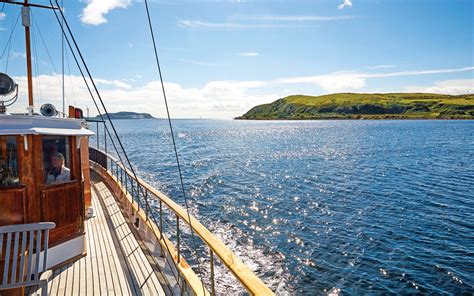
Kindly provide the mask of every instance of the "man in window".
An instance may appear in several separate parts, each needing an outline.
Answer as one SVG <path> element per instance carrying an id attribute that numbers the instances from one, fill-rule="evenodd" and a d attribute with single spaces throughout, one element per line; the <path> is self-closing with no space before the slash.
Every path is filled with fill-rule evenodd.
<path id="1" fill-rule="evenodd" d="M 70 169 L 64 166 L 65 159 L 63 154 L 59 152 L 55 152 L 51 157 L 51 167 L 49 171 L 48 172 L 46 180 L 46 184 L 50 184 L 59 183 L 70 181 Z"/>

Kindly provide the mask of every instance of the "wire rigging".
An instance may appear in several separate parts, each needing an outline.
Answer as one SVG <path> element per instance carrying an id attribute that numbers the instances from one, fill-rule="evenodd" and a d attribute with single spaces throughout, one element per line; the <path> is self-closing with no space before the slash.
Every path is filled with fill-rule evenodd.
<path id="1" fill-rule="evenodd" d="M 83 78 L 83 80 L 95 106 L 98 113 L 101 119 L 101 120 L 105 122 L 102 112 L 99 107 L 94 96 L 80 64 L 75 54 L 72 46 L 69 40 L 65 34 L 65 33 L 64 29 L 56 12 L 56 11 L 53 10 L 55 14 L 57 20 L 61 28 L 62 33 L 65 35 L 65 39 L 72 54 L 76 64 Z M 117 148 L 114 141 L 113 140 L 111 136 L 112 143 L 122 165 L 124 165 L 124 163 L 118 149 Z M 106 132 L 110 133 L 107 127 L 108 126 L 105 126 Z M 51 0 L 50 0 L 51 6 L 54 6 Z"/>
<path id="2" fill-rule="evenodd" d="M 149 28 L 154 49 L 154 53 L 157 67 L 161 84 L 162 91 L 166 109 L 168 122 L 170 130 L 175 156 L 178 169 L 179 176 L 181 188 L 187 211 L 188 219 L 191 222 L 189 211 L 188 201 L 183 180 L 181 167 L 180 165 L 174 133 L 170 115 L 167 99 L 166 93 L 164 85 L 163 77 L 159 60 L 157 48 L 153 29 L 147 0 L 144 1 L 146 10 Z M 191 226 L 191 233 L 193 233 L 193 230 Z"/>
<path id="3" fill-rule="evenodd" d="M 115 135 L 117 138 L 118 143 L 120 147 L 123 152 L 129 166 L 135 178 L 137 179 L 137 176 L 130 161 L 116 130 L 115 126 L 112 121 L 103 101 L 101 96 L 96 85 L 87 65 L 74 37 L 67 21 L 64 16 L 62 11 L 60 9 L 59 11 L 63 19 L 69 34 L 70 35 L 79 56 L 89 79 L 92 85 L 101 105 L 105 112 L 105 114 Z M 53 10 L 56 16 L 58 22 L 60 23 L 60 19 L 57 14 L 56 10 Z M 62 32 L 65 36 L 64 26 L 60 24 Z M 57 8 L 59 4 L 57 0 L 55 0 Z M 53 6 L 52 0 L 50 0 L 51 5 Z M 99 110 L 99 114 L 101 113 Z"/>
<path id="4" fill-rule="evenodd" d="M 160 80 L 162 92 L 167 114 L 167 118 L 170 130 L 175 157 L 177 165 L 180 183 L 189 223 L 191 232 L 191 239 L 194 250 L 197 250 L 195 240 L 195 236 L 194 231 L 192 225 L 190 213 L 188 200 L 183 179 L 183 177 L 178 153 L 170 114 L 167 99 L 163 78 L 162 72 L 159 60 L 157 47 L 152 24 L 149 8 L 147 0 L 144 0 L 150 33 L 150 36 L 152 40 L 155 58 L 157 68 Z M 204 284 L 201 278 L 202 285 L 204 290 Z"/>
<path id="5" fill-rule="evenodd" d="M 58 72 L 56 68 L 51 55 L 49 51 L 42 33 L 37 23 L 38 22 L 33 22 L 33 23 L 36 28 L 38 32 L 43 45 L 43 47 L 44 47 L 54 72 L 56 75 L 57 77 Z M 33 17 L 33 11 L 31 11 L 32 19 Z M 59 80 L 59 77 L 58 78 Z"/>
<path id="6" fill-rule="evenodd" d="M 75 48 L 81 59 L 83 65 L 88 74 L 88 77 L 93 86 L 99 100 L 104 109 L 106 115 L 113 130 L 114 135 L 121 147 L 123 153 L 125 157 L 133 175 L 136 180 L 138 180 L 137 176 L 129 159 L 111 119 L 106 109 L 99 92 L 90 73 L 79 48 L 77 44 L 66 19 L 64 17 L 64 22 L 71 38 L 74 43 Z M 53 10 L 57 21 L 61 28 L 63 34 L 70 50 L 72 54 L 85 83 L 87 88 L 96 108 L 101 119 L 105 122 L 104 118 L 90 88 L 87 80 L 72 47 L 72 46 L 61 22 L 60 19 L 55 10 Z M 113 145 L 116 152 L 123 167 L 126 168 L 125 164 L 108 128 L 105 124 L 106 133 L 108 133 Z M 163 240 L 165 246 L 168 252 L 170 252 L 170 249 L 166 240 Z M 143 196 L 145 196 L 142 186 L 138 186 Z M 180 275 L 178 272 L 177 280 L 178 284 L 180 281 L 179 279 Z M 152 217 L 156 222 L 156 218 L 151 211 Z M 51 6 L 54 6 L 51 0 L 50 0 Z M 173 260 L 172 264 L 176 264 Z M 169 260 L 165 255 L 167 261 Z M 58 5 L 57 0 L 56 0 L 56 4 Z M 172 269 L 173 274 L 174 276 L 174 272 Z"/>
<path id="7" fill-rule="evenodd" d="M 9 63 L 10 53 L 11 45 L 13 36 L 21 14 L 18 14 L 18 15 L 14 23 L 14 25 L 12 21 L 12 26 L 11 28 L 10 35 L 4 49 L 3 50 L 0 59 L 3 59 L 6 51 L 8 48 L 6 63 L 5 69 L 5 73 L 7 72 Z"/>
<path id="8" fill-rule="evenodd" d="M 12 28 L 11 28 L 9 37 L 0 57 L 0 59 L 3 59 L 4 55 L 9 43 L 10 43 L 19 19 L 20 15 L 19 13 L 16 19 L 14 25 L 12 22 Z"/>
<path id="9" fill-rule="evenodd" d="M 65 51 L 65 57 L 68 70 L 70 83 L 72 96 L 73 97 L 74 105 L 77 106 L 76 98 L 74 89 L 74 85 L 72 77 L 72 73 L 71 71 L 69 59 L 67 51 Z"/>

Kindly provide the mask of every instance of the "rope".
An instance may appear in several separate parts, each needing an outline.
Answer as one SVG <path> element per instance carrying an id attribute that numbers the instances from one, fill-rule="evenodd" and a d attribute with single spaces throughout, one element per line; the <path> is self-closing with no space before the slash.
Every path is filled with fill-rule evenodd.
<path id="1" fill-rule="evenodd" d="M 138 178 L 129 158 L 119 137 L 114 125 L 106 108 L 95 83 L 75 39 L 70 28 L 66 18 L 64 17 L 63 13 L 60 9 L 59 11 L 70 36 L 84 68 L 92 85 L 97 96 L 113 131 L 119 145 L 134 177 L 137 181 Z M 64 36 L 79 68 L 88 88 L 90 94 L 92 98 L 102 120 L 103 120 L 103 117 L 88 85 L 87 81 L 83 72 L 75 55 L 68 37 L 66 35 L 64 28 L 58 15 L 56 11 L 57 10 L 53 10 L 57 20 L 60 26 Z M 125 168 L 125 165 L 115 144 L 114 146 L 122 164 Z M 143 197 L 145 195 L 143 189 L 140 185 L 139 187 Z M 169 247 L 165 240 L 164 242 L 166 247 L 169 253 Z M 56 4 L 56 8 L 60 6 L 57 0 L 55 0 Z M 106 132 L 109 132 L 109 136 L 111 135 L 109 131 L 106 126 Z M 51 6 L 54 6 L 51 0 L 50 1 Z M 179 281 L 179 274 L 178 276 L 178 283 Z"/>
<path id="2" fill-rule="evenodd" d="M 184 199 L 185 205 L 190 227 L 191 233 L 191 238 L 194 250 L 197 250 L 195 240 L 195 236 L 192 224 L 191 216 L 190 216 L 188 200 L 185 189 L 178 153 L 170 114 L 167 99 L 161 68 L 159 60 L 157 47 L 152 24 L 149 10 L 148 1 L 146 0 L 144 1 L 147 15 L 147 18 L 153 45 L 156 64 L 160 80 L 163 96 L 166 109 L 168 122 L 170 130 L 178 171 L 182 193 Z M 204 290 L 204 284 L 201 279 L 202 285 Z"/>
<path id="3" fill-rule="evenodd" d="M 84 82 L 91 97 L 98 113 L 102 121 L 106 122 L 105 121 L 101 111 L 98 105 L 86 78 L 77 58 L 75 54 L 71 44 L 69 40 L 65 34 L 65 32 L 58 16 L 55 10 L 53 10 L 55 14 L 57 20 L 61 28 L 63 34 L 70 50 L 74 58 L 76 64 L 80 72 Z M 118 149 L 117 148 L 115 144 L 115 141 L 111 138 L 112 143 L 119 159 L 123 166 L 124 163 Z M 105 126 L 106 131 L 110 133 L 106 125 Z M 52 2 L 50 0 L 51 6 L 53 6 Z"/>

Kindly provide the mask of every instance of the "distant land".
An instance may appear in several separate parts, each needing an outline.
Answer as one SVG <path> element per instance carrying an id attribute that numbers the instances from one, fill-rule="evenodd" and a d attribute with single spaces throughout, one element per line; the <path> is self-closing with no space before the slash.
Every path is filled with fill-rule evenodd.
<path id="1" fill-rule="evenodd" d="M 255 106 L 243 115 L 234 119 L 261 120 L 273 120 L 328 119 L 474 119 L 474 94 L 458 95 L 450 95 L 419 93 L 397 93 L 375 94 L 351 93 L 338 93 L 328 95 L 316 96 L 294 95 L 279 99 L 269 104 Z"/>
<path id="2" fill-rule="evenodd" d="M 154 117 L 148 113 L 140 113 L 132 112 L 120 111 L 122 112 L 110 113 L 109 114 L 110 118 L 113 119 L 154 119 Z M 100 115 L 98 115 L 93 119 L 100 119 Z M 104 116 L 106 115 L 101 115 Z"/>

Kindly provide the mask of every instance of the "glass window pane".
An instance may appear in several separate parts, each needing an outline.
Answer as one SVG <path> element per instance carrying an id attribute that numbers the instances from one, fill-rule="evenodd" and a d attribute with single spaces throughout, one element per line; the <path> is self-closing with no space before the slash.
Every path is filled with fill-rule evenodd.
<path id="1" fill-rule="evenodd" d="M 64 136 L 43 136 L 43 164 L 45 175 L 44 180 L 45 184 L 52 184 L 66 182 L 70 181 L 72 179 L 70 169 L 71 158 L 70 151 L 69 139 Z"/>
<path id="2" fill-rule="evenodd" d="M 15 136 L 0 136 L 0 187 L 6 187 L 10 186 L 19 185 L 18 160 L 17 142 Z"/>

